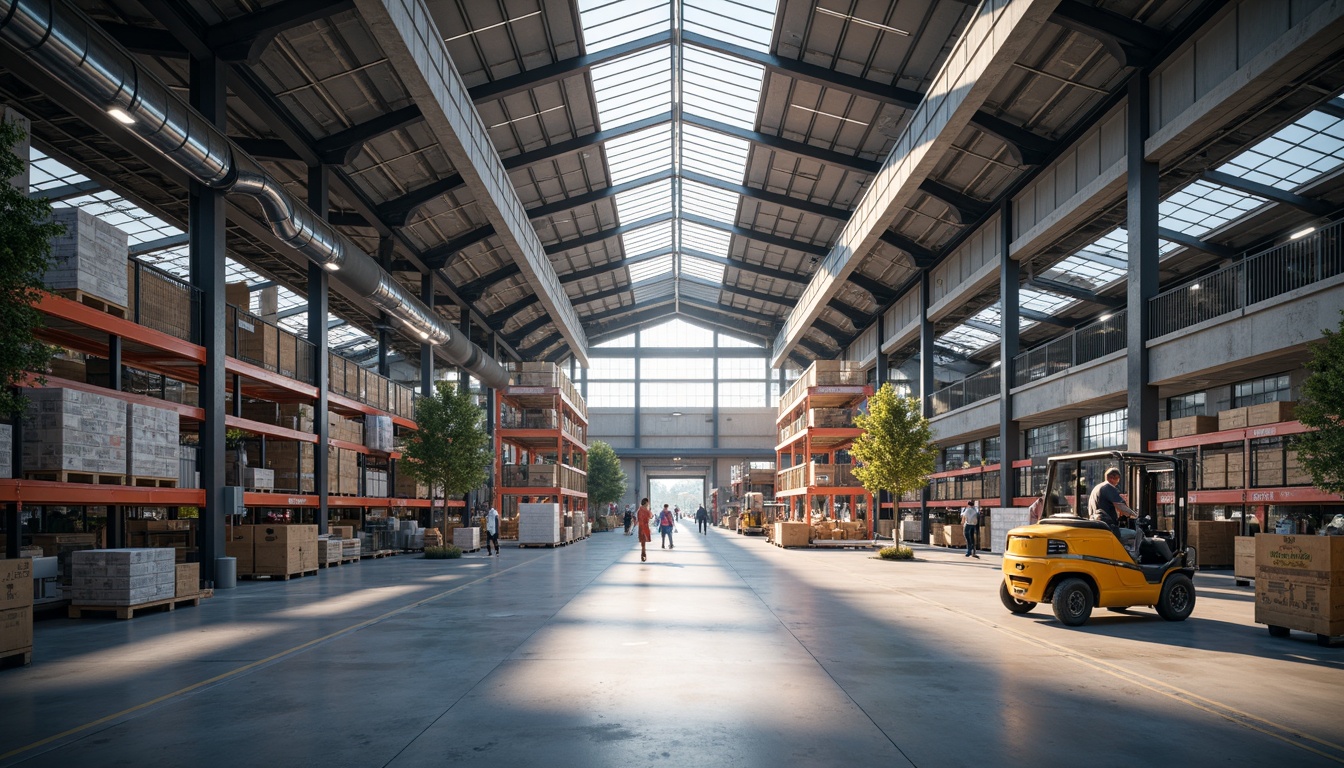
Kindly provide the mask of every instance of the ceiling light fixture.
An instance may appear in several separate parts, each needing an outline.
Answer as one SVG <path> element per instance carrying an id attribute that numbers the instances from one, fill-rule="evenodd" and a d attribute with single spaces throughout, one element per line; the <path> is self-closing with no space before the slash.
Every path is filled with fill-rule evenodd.
<path id="1" fill-rule="evenodd" d="M 1191 285 L 1190 284 L 1189 290 L 1194 291 L 1198 291 L 1201 287 L 1200 283 L 1195 283 Z"/>
<path id="2" fill-rule="evenodd" d="M 795 104 L 790 104 L 790 107 L 816 114 L 840 120 L 858 125 L 867 126 L 868 123 L 852 119 L 836 114 L 810 108 Z"/>
<path id="3" fill-rule="evenodd" d="M 537 112 L 508 120 L 488 126 L 488 129 L 493 129 L 526 119 L 539 116 L 554 111 L 564 109 L 566 105 L 560 105 Z"/>
<path id="4" fill-rule="evenodd" d="M 1099 316 L 1098 320 L 1103 322 L 1111 319 L 1112 315 L 1110 313 L 1106 313 Z"/>
<path id="5" fill-rule="evenodd" d="M 473 30 L 451 37 L 444 39 L 444 43 L 467 37 L 512 23 L 526 19 L 531 17 L 540 15 L 542 11 L 538 10 L 524 15 L 502 21 L 482 28 L 477 30 Z"/>
<path id="6" fill-rule="evenodd" d="M 110 115 L 120 123 L 126 125 L 130 125 L 136 122 L 135 118 L 119 106 L 114 106 L 107 109 L 108 114 Z"/>
<path id="7" fill-rule="evenodd" d="M 910 36 L 909 32 L 882 24 L 861 19 L 851 15 L 819 7 L 815 10 L 819 13 L 851 21 L 857 24 L 903 36 Z"/>
<path id="8" fill-rule="evenodd" d="M 335 262 L 325 262 L 323 265 L 328 271 L 335 272 L 340 270 L 340 264 Z"/>
<path id="9" fill-rule="evenodd" d="M 1293 233 L 1289 237 L 1290 240 L 1295 240 L 1300 239 L 1312 233 L 1317 229 L 1313 226 L 1310 226 Z"/>

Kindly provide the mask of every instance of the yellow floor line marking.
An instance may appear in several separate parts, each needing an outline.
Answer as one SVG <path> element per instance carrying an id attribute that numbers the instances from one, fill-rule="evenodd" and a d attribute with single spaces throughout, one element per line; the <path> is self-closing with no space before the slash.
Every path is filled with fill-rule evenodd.
<path id="1" fill-rule="evenodd" d="M 366 627 L 501 575 L 534 562 L 539 558 L 533 559 L 501 570 L 374 617 L 247 664 L 148 701 L 75 727 L 0 755 L 2 761 L 107 723 L 243 673 L 296 653 L 328 640 L 357 631 Z"/>
<path id="2" fill-rule="evenodd" d="M 1241 711 L 1236 708 L 1096 658 L 1068 647 L 1008 627 L 965 610 L 944 604 L 916 593 L 890 586 L 867 577 L 860 577 L 889 591 L 911 597 L 932 606 L 946 610 L 1007 634 L 1036 647 L 1047 646 L 1083 665 L 1108 674 L 1197 709 L 1321 756 L 1340 764 L 1344 764 L 1344 757 L 1329 754 L 1304 744 L 1296 739 L 1309 741 L 1344 754 L 1344 746 L 1311 735 L 1281 724 Z M 1278 729 L 1279 734 L 1265 728 Z M 832 565 L 832 570 L 840 571 Z"/>

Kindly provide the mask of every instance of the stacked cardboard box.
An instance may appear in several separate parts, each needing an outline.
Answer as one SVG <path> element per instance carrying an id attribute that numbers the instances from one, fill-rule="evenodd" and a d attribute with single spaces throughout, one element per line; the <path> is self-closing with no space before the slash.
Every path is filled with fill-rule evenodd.
<path id="1" fill-rule="evenodd" d="M 1228 567 L 1234 565 L 1234 540 L 1240 528 L 1238 521 L 1204 521 L 1194 520 L 1189 522 L 1189 545 L 1195 548 L 1198 565 L 1204 568 L 1215 567 Z"/>
<path id="2" fill-rule="evenodd" d="M 327 566 L 341 562 L 343 554 L 344 540 L 340 538 L 324 537 L 319 537 L 317 542 L 318 548 L 317 561 L 320 566 Z"/>
<path id="3" fill-rule="evenodd" d="M 154 548 L 150 549 L 109 549 L 75 552 L 72 557 L 73 579 L 70 594 L 71 603 L 82 605 L 131 606 L 175 597 L 176 559 L 174 549 Z"/>
<path id="4" fill-rule="evenodd" d="M 428 498 L 428 485 L 417 481 L 413 478 L 407 472 L 399 470 L 396 477 L 395 488 L 395 496 L 399 498 L 410 498 L 423 499 Z"/>
<path id="5" fill-rule="evenodd" d="M 1190 416 L 1182 418 L 1171 420 L 1170 425 L 1171 432 L 1170 437 L 1175 438 L 1210 433 L 1218 430 L 1218 416 Z"/>
<path id="6" fill-rule="evenodd" d="M 200 593 L 199 563 L 178 563 L 175 567 L 175 596 L 180 597 L 190 596 Z"/>
<path id="7" fill-rule="evenodd" d="M 519 505 L 518 532 L 518 541 L 522 544 L 557 544 L 562 542 L 561 517 L 559 504 L 543 503 L 523 503 Z"/>
<path id="8" fill-rule="evenodd" d="M 472 527 L 468 528 L 460 527 L 453 530 L 453 544 L 465 551 L 474 551 L 480 549 L 482 536 L 481 529 L 477 527 Z M 428 539 L 426 543 L 428 546 Z"/>
<path id="9" fill-rule="evenodd" d="M 1254 484 L 1258 487 L 1276 487 L 1284 485 L 1284 455 L 1280 444 L 1276 440 L 1273 444 L 1253 445 L 1255 468 Z"/>
<path id="10" fill-rule="evenodd" d="M 1227 487 L 1228 471 L 1228 454 L 1206 454 L 1201 458 L 1200 475 L 1200 489 L 1223 489 Z"/>
<path id="11" fill-rule="evenodd" d="M 189 286 L 131 260 L 127 263 L 128 303 L 135 311 L 140 324 L 185 340 L 191 339 L 191 319 L 190 312 L 192 305 Z"/>
<path id="12" fill-rule="evenodd" d="M 126 410 L 124 401 L 107 396 L 65 388 L 24 388 L 23 395 L 29 400 L 22 431 L 24 472 L 74 472 L 124 476 L 127 468 L 126 434 Z M 170 476 L 177 476 L 175 467 Z"/>
<path id="13" fill-rule="evenodd" d="M 344 495 L 353 496 L 359 494 L 359 475 L 358 454 L 354 451 L 336 448 L 328 448 L 328 493 L 334 495 Z"/>
<path id="14" fill-rule="evenodd" d="M 273 487 L 277 490 L 304 493 L 312 493 L 314 489 L 314 480 L 315 444 L 285 441 L 269 441 L 266 448 L 266 468 L 273 471 Z M 248 447 L 249 464 L 256 464 L 260 462 L 259 448 Z"/>
<path id="15" fill-rule="evenodd" d="M 309 404 L 281 404 L 257 401 L 244 401 L 242 409 L 243 418 L 309 433 L 314 433 L 313 406 Z"/>
<path id="16" fill-rule="evenodd" d="M 290 575 L 316 570 L 318 553 L 317 548 L 318 535 L 316 525 L 275 525 L 271 526 L 252 526 L 253 564 L 251 575 Z"/>
<path id="17" fill-rule="evenodd" d="M 1328 636 L 1344 636 L 1344 536 L 1291 536 L 1262 534 L 1255 537 L 1256 553 L 1256 622 Z"/>
<path id="18" fill-rule="evenodd" d="M 1285 460 L 1284 485 L 1290 486 L 1311 485 L 1313 481 L 1311 475 L 1302 464 L 1297 450 L 1290 449 L 1286 451 Z"/>
<path id="19" fill-rule="evenodd" d="M 1227 454 L 1227 464 L 1226 487 L 1234 489 L 1246 487 L 1247 481 L 1245 470 L 1245 456 L 1243 452 L 1239 451 Z"/>
<path id="20" fill-rule="evenodd" d="M 328 426 L 330 439 L 359 444 L 364 444 L 364 426 L 361 422 L 343 417 L 335 413 L 329 413 L 329 419 Z"/>
<path id="21" fill-rule="evenodd" d="M 118 228 L 77 208 L 62 208 L 54 210 L 53 219 L 65 227 L 64 233 L 53 239 L 51 243 L 53 262 L 44 277 L 44 282 L 52 289 L 58 291 L 77 291 L 123 309 L 127 308 L 127 235 Z"/>
<path id="22" fill-rule="evenodd" d="M 0 658 L 31 652 L 32 644 L 32 611 L 34 590 L 32 558 L 19 558 L 10 560 L 0 560 Z"/>
<path id="23" fill-rule="evenodd" d="M 12 448 L 12 426 L 5 424 L 0 424 L 0 478 L 10 478 L 12 474 L 12 463 L 13 459 Z"/>
<path id="24" fill-rule="evenodd" d="M 1234 540 L 1234 578 L 1241 580 L 1255 579 L 1255 536 L 1237 536 Z"/>
<path id="25" fill-rule="evenodd" d="M 1247 407 L 1225 409 L 1217 414 L 1218 422 L 1218 430 L 1221 431 L 1244 428 L 1247 426 Z"/>
<path id="26" fill-rule="evenodd" d="M 137 403 L 126 403 L 127 460 L 126 473 L 137 478 L 176 479 L 179 474 L 179 416 L 175 411 Z"/>
<path id="27" fill-rule="evenodd" d="M 383 470 L 368 469 L 365 471 L 366 485 L 365 496 L 371 498 L 386 498 L 389 494 L 387 472 Z"/>
<path id="28" fill-rule="evenodd" d="M 178 551 L 179 560 L 185 555 L 186 550 L 194 545 L 194 520 L 127 520 L 126 524 L 127 542 L 131 548 L 170 547 Z"/>
<path id="29" fill-rule="evenodd" d="M 808 547 L 810 528 L 805 522 L 786 522 L 782 521 L 774 523 L 774 533 L 773 540 L 776 545 L 784 548 L 793 547 Z"/>
<path id="30" fill-rule="evenodd" d="M 248 525 L 232 526 L 226 534 L 225 549 L 225 555 L 236 559 L 236 574 L 250 574 L 254 572 L 255 558 L 254 560 L 253 530 L 255 526 Z"/>
<path id="31" fill-rule="evenodd" d="M 242 310 L 242 311 L 251 313 L 251 291 L 248 282 L 234 282 L 225 284 L 225 293 L 226 303 Z"/>

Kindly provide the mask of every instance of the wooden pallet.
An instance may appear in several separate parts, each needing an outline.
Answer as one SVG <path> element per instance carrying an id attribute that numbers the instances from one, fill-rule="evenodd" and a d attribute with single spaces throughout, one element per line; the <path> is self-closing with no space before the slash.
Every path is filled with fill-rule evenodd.
<path id="1" fill-rule="evenodd" d="M 398 555 L 398 551 L 394 550 L 379 550 L 379 551 L 367 553 L 361 553 L 361 559 L 376 559 Z"/>
<path id="2" fill-rule="evenodd" d="M 341 561 L 342 564 L 347 564 L 356 563 L 360 562 L 361 558 L 359 557 L 354 557 L 352 558 L 343 558 Z"/>
<path id="3" fill-rule="evenodd" d="M 315 575 L 319 572 L 314 568 L 313 570 L 303 571 L 286 574 L 239 574 L 237 578 L 244 580 L 277 580 L 286 581 L 292 578 L 298 578 Z"/>
<path id="4" fill-rule="evenodd" d="M 24 648 L 14 649 L 0 653 L 0 668 L 4 668 L 16 666 L 30 666 L 32 658 L 32 645 Z"/>
<path id="5" fill-rule="evenodd" d="M 129 481 L 129 485 L 136 487 L 163 488 L 178 488 L 179 478 L 146 477 L 130 476 Z"/>
<path id="6" fill-rule="evenodd" d="M 78 289 L 62 289 L 51 292 L 54 294 L 97 310 L 124 319 L 129 315 L 126 307 L 117 305 Z"/>
<path id="7" fill-rule="evenodd" d="M 482 547 L 478 547 L 473 549 L 462 549 L 463 554 L 469 553 L 473 553 L 481 551 Z"/>
<path id="8" fill-rule="evenodd" d="M 346 561 L 339 560 L 323 563 L 318 563 L 319 569 L 335 567 L 339 566 Z"/>
<path id="9" fill-rule="evenodd" d="M 162 609 L 168 611 L 173 611 L 180 604 L 188 604 L 192 606 L 198 606 L 203 598 L 210 597 L 213 592 L 200 592 L 190 595 L 180 596 L 127 606 L 90 605 L 73 603 L 67 609 L 69 618 L 76 619 L 81 618 L 84 613 L 114 613 L 117 619 L 133 619 L 137 611 L 156 610 Z"/>
<path id="10" fill-rule="evenodd" d="M 24 478 L 32 480 L 101 485 L 124 485 L 126 474 L 112 474 L 81 472 L 69 470 L 44 470 L 42 471 L 30 471 L 24 472 Z"/>
<path id="11" fill-rule="evenodd" d="M 519 543 L 518 547 L 523 549 L 528 548 L 556 548 L 567 545 L 567 542 L 558 542 L 554 543 Z"/>

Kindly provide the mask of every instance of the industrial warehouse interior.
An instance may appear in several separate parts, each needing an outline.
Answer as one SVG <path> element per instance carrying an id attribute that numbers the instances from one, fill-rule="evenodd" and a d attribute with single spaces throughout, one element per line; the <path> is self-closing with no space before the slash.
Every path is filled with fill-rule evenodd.
<path id="1" fill-rule="evenodd" d="M 201 765 L 842 766 L 1344 765 L 1344 455 L 1344 1 L 1330 0 L 0 0 L 0 153 L 17 171 L 0 196 L 0 604 L 0 766 Z"/>

